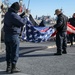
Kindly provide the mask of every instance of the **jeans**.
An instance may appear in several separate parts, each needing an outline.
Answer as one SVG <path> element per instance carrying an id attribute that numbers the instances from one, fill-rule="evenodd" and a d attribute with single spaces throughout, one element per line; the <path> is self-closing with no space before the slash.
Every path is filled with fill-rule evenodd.
<path id="1" fill-rule="evenodd" d="M 65 32 L 57 32 L 56 37 L 56 43 L 57 49 L 57 53 L 61 53 L 63 51 L 61 50 L 66 51 L 67 45 L 67 33 Z"/>
<path id="2" fill-rule="evenodd" d="M 16 64 L 19 56 L 19 42 L 20 44 L 19 35 L 17 34 L 13 35 L 9 34 L 5 34 L 5 39 L 6 51 L 6 59 L 7 63 L 12 62 L 10 63 Z"/>

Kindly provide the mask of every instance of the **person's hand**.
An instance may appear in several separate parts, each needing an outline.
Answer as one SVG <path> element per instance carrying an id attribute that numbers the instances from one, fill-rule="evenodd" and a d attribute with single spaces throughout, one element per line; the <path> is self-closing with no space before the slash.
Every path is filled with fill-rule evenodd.
<path id="1" fill-rule="evenodd" d="M 21 13 L 23 14 L 20 14 L 21 17 L 25 16 L 25 12 Z"/>

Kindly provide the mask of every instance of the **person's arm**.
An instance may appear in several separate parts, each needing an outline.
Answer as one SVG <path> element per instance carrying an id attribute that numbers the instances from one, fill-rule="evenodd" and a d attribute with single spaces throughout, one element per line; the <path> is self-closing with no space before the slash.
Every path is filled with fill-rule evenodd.
<path id="1" fill-rule="evenodd" d="M 19 15 L 15 14 L 13 14 L 12 17 L 12 21 L 13 25 L 18 26 L 16 27 L 21 27 L 25 25 L 27 21 L 27 18 L 25 17 L 21 18 Z"/>
<path id="2" fill-rule="evenodd" d="M 63 18 L 61 17 L 59 17 L 57 21 L 57 24 L 56 24 L 52 27 L 56 28 L 60 27 L 63 23 Z"/>
<path id="3" fill-rule="evenodd" d="M 25 16 L 25 12 L 24 12 L 18 16 L 22 17 L 21 18 Z"/>

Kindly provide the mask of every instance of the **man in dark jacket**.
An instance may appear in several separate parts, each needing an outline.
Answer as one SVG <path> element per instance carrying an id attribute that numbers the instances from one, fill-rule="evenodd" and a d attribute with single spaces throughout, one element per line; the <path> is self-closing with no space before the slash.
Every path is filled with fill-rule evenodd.
<path id="1" fill-rule="evenodd" d="M 7 67 L 6 72 L 8 72 L 8 73 L 10 72 L 13 73 L 21 71 L 16 68 L 16 64 L 19 56 L 19 44 L 20 40 L 19 42 L 19 36 L 21 29 L 21 27 L 25 25 L 27 21 L 26 17 L 23 17 L 23 18 L 17 14 L 20 8 L 19 4 L 20 3 L 16 2 L 12 4 L 10 8 L 9 8 L 7 13 L 5 15 L 4 22 L 4 26 L 5 38 L 6 52 L 6 59 Z"/>
<path id="2" fill-rule="evenodd" d="M 75 27 L 75 13 L 74 13 L 72 18 L 70 18 L 68 22 L 73 26 Z M 69 35 L 70 37 L 70 39 L 71 45 L 69 46 L 73 46 L 73 38 L 75 42 L 75 34 L 73 33 Z"/>
<path id="3" fill-rule="evenodd" d="M 56 14 L 58 18 L 57 19 L 57 23 L 52 27 L 56 28 L 57 31 L 56 36 L 56 43 L 57 49 L 57 53 L 53 54 L 56 55 L 62 55 L 62 53 L 66 54 L 67 52 L 66 50 L 67 46 L 67 32 L 66 34 L 67 28 L 67 24 L 68 18 L 64 15 L 63 14 L 61 11 L 62 10 L 56 9 L 55 12 L 55 16 Z M 63 52 L 62 50 L 63 48 Z"/>

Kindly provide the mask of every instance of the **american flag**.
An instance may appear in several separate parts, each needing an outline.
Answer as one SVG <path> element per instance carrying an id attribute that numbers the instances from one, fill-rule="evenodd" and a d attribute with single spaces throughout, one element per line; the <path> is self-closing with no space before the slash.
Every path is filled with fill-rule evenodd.
<path id="1" fill-rule="evenodd" d="M 67 23 L 67 33 L 69 34 L 74 33 L 75 35 L 75 27 L 73 26 L 69 23 Z"/>
<path id="2" fill-rule="evenodd" d="M 22 40 L 25 40 L 29 42 L 43 42 L 48 40 L 48 38 L 49 40 L 51 36 L 55 31 L 55 29 L 48 27 L 43 27 L 35 26 L 37 27 L 33 26 L 34 25 L 30 22 L 32 21 L 27 21 L 26 28 L 23 29 L 22 38 Z"/>
<path id="3" fill-rule="evenodd" d="M 34 43 L 39 42 L 43 42 L 48 41 L 51 37 L 56 35 L 57 31 L 54 29 L 50 27 L 41 27 L 37 26 L 35 27 L 32 23 L 31 21 L 27 21 L 26 28 L 25 25 L 22 33 L 22 40 L 25 40 L 29 42 L 36 42 Z M 75 27 L 74 27 L 68 23 L 67 24 L 67 34 L 75 33 Z"/>

